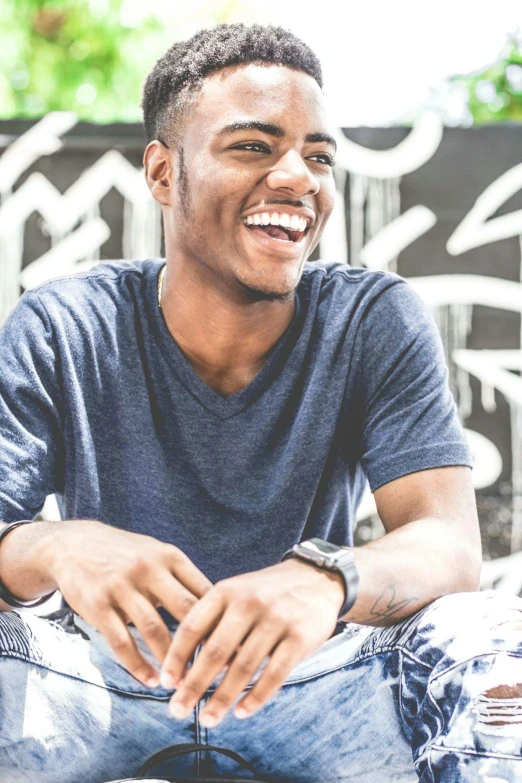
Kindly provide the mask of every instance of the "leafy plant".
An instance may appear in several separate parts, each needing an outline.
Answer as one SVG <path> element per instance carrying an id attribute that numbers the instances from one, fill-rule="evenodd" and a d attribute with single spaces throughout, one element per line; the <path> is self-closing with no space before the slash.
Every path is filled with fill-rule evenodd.
<path id="1" fill-rule="evenodd" d="M 140 13 L 136 4 L 125 0 L 0 0 L 0 115 L 27 118 L 40 116 L 51 110 L 73 110 L 83 119 L 102 121 L 138 119 L 140 91 L 143 78 L 161 49 L 159 21 L 145 11 Z"/>
<path id="2" fill-rule="evenodd" d="M 509 40 L 506 47 L 496 62 L 479 72 L 463 76 L 455 76 L 450 79 L 450 83 L 461 92 L 466 101 L 468 111 L 474 125 L 509 121 L 522 122 L 522 36 L 514 34 Z"/>

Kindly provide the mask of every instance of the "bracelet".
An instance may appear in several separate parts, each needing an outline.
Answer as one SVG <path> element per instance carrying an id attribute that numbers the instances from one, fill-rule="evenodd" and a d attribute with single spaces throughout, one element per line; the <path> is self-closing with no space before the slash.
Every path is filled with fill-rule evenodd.
<path id="1" fill-rule="evenodd" d="M 35 600 L 26 601 L 16 598 L 4 584 L 0 578 L 0 599 L 12 608 L 26 608 L 35 607 L 47 601 L 56 591 L 55 589 L 50 593 L 42 597 Z M 19 521 L 9 524 L 0 531 L 0 544 L 5 537 L 17 527 L 28 524 L 32 524 L 34 520 L 26 520 L 22 521 Z"/>

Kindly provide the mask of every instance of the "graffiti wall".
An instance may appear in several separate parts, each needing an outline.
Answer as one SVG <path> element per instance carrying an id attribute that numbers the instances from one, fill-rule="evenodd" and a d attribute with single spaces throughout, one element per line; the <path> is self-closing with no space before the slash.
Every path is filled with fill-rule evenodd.
<path id="1" fill-rule="evenodd" d="M 435 113 L 422 115 L 413 128 L 351 129 L 338 130 L 337 205 L 319 248 L 321 258 L 397 272 L 407 278 L 431 310 L 441 332 L 448 363 L 450 382 L 475 460 L 474 475 L 486 551 L 485 583 L 522 587 L 522 569 L 518 568 L 522 541 L 522 125 L 504 125 L 467 129 L 444 129 Z M 53 113 L 33 126 L 0 122 L 0 225 L 0 323 L 10 313 L 23 289 L 29 289 L 50 278 L 82 269 L 109 258 L 139 258 L 162 255 L 160 212 L 150 196 L 141 171 L 142 138 L 139 126 L 108 126 L 102 129 L 78 123 L 72 113 Z M 361 541 L 379 533 L 379 523 L 369 492 L 359 511 Z"/>

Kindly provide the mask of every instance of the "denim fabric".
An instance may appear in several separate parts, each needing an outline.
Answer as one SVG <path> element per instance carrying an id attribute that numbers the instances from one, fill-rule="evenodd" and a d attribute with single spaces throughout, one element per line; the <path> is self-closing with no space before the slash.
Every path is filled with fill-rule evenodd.
<path id="1" fill-rule="evenodd" d="M 199 742 L 231 748 L 253 763 L 260 773 L 278 781 L 297 783 L 412 783 L 418 778 L 424 783 L 504 783 L 522 780 L 522 698 L 495 700 L 486 695 L 492 687 L 522 684 L 522 632 L 513 625 L 522 622 L 522 600 L 490 592 L 446 596 L 405 622 L 384 630 L 349 625 L 293 670 L 282 689 L 259 713 L 241 722 L 229 714 L 217 728 L 208 730 L 199 725 L 199 710 L 218 685 L 218 678 L 190 717 L 180 721 L 170 717 L 166 706 L 170 693 L 160 688 L 150 691 L 132 678 L 114 658 L 101 635 L 77 617 L 73 626 L 25 613 L 0 614 L 0 783 L 98 783 L 131 777 L 149 755 L 172 743 Z M 195 777 L 216 774 L 232 776 L 241 774 L 234 762 L 211 753 L 177 760 L 170 773 Z"/>

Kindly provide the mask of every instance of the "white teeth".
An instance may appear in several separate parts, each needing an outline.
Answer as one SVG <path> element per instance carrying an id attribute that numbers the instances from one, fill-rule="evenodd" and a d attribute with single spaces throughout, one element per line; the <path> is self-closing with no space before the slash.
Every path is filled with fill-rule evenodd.
<path id="1" fill-rule="evenodd" d="M 304 217 L 297 215 L 291 215 L 287 213 L 269 213 L 265 212 L 247 216 L 244 221 L 248 225 L 279 225 L 294 231 L 304 232 L 307 227 L 307 222 Z"/>

